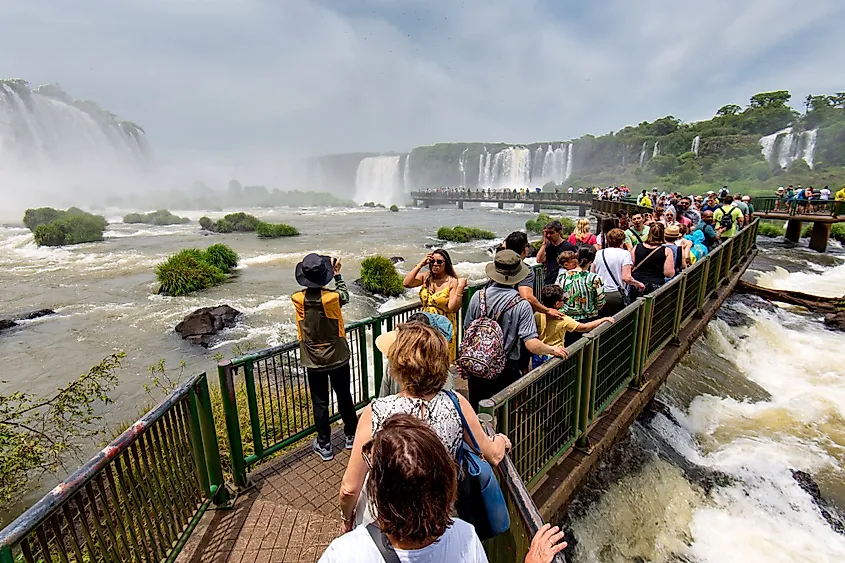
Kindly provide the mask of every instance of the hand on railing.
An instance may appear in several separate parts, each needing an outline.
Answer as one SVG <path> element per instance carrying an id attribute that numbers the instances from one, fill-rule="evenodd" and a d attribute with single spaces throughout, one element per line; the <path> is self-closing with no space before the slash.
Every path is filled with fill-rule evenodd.
<path id="1" fill-rule="evenodd" d="M 553 527 L 546 522 L 539 530 L 532 540 L 530 549 L 525 559 L 525 563 L 552 563 L 556 555 L 562 551 L 568 546 L 567 542 L 561 542 L 564 536 L 564 534 L 557 525 Z"/>

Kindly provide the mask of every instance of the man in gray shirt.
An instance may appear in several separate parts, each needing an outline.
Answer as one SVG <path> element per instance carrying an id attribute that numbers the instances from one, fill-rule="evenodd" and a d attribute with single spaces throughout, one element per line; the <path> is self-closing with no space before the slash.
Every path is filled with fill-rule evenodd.
<path id="1" fill-rule="evenodd" d="M 503 345 L 507 360 L 504 370 L 494 379 L 485 379 L 471 376 L 468 381 L 469 401 L 477 412 L 479 401 L 489 398 L 521 378 L 529 360 L 530 354 L 549 355 L 565 358 L 567 354 L 565 348 L 548 346 L 539 339 L 531 305 L 525 300 L 520 300 L 512 308 L 506 309 L 514 296 L 518 294 L 516 286 L 527 277 L 529 269 L 513 250 L 501 250 L 495 254 L 494 262 L 487 265 L 486 272 L 490 282 L 483 291 L 487 310 L 487 316 L 494 319 L 498 318 L 504 337 Z M 470 301 L 464 323 L 464 331 L 468 328 L 472 322 L 481 316 L 480 307 L 481 291 L 475 293 Z"/>

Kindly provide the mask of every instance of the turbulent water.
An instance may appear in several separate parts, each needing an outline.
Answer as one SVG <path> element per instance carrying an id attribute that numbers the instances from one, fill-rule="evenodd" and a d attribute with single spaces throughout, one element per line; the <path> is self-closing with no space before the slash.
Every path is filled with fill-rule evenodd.
<path id="1" fill-rule="evenodd" d="M 659 396 L 670 408 L 669 412 L 636 424 L 604 468 L 605 478 L 595 479 L 573 505 L 571 527 L 575 542 L 573 562 L 681 561 L 702 562 L 845 562 L 845 535 L 832 526 L 817 503 L 793 477 L 792 470 L 807 471 L 818 484 L 828 512 L 840 521 L 845 507 L 845 370 L 842 364 L 845 334 L 825 330 L 818 317 L 792 308 L 778 308 L 746 296 L 733 296 L 667 381 Z M 845 295 L 845 266 L 840 259 L 815 256 L 808 252 L 771 246 L 764 249 L 748 274 L 763 285 L 828 295 Z M 721 476 L 714 481 L 701 477 L 709 475 Z"/>

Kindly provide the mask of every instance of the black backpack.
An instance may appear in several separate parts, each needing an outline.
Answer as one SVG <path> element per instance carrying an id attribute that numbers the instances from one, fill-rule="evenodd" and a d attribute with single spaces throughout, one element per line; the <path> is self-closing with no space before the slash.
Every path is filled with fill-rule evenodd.
<path id="1" fill-rule="evenodd" d="M 720 220 L 720 227 L 726 230 L 730 230 L 733 226 L 734 222 L 732 214 L 734 207 L 726 211 L 724 207 L 721 208 L 723 215 Z"/>

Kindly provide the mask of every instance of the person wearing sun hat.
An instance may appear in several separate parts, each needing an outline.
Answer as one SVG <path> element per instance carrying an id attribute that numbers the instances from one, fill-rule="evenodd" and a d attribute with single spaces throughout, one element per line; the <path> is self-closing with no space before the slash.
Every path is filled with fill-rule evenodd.
<path id="1" fill-rule="evenodd" d="M 562 346 L 551 347 L 540 341 L 531 305 L 520 297 L 516 287 L 528 274 L 528 268 L 514 251 L 505 249 L 496 253 L 493 262 L 487 264 L 485 271 L 490 282 L 484 289 L 475 293 L 470 300 L 464 321 L 465 332 L 476 319 L 486 316 L 497 321 L 503 332 L 503 346 L 506 359 L 505 369 L 492 380 L 473 376 L 468 377 L 468 387 L 470 403 L 476 411 L 480 400 L 489 398 L 520 378 L 527 367 L 532 354 L 566 357 L 566 349 Z M 482 308 L 487 312 L 482 316 Z"/>
<path id="2" fill-rule="evenodd" d="M 350 391 L 350 352 L 346 337 L 341 307 L 349 302 L 349 294 L 341 274 L 341 259 L 309 253 L 295 267 L 295 278 L 304 289 L 295 293 L 291 297 L 295 308 L 297 332 L 299 337 L 301 362 L 306 368 L 317 434 L 312 443 L 312 449 L 326 462 L 334 458 L 329 420 L 330 383 L 337 399 L 338 409 L 344 422 L 345 448 L 351 450 L 358 419 Z M 336 289 L 330 290 L 325 287 L 334 279 Z"/>

